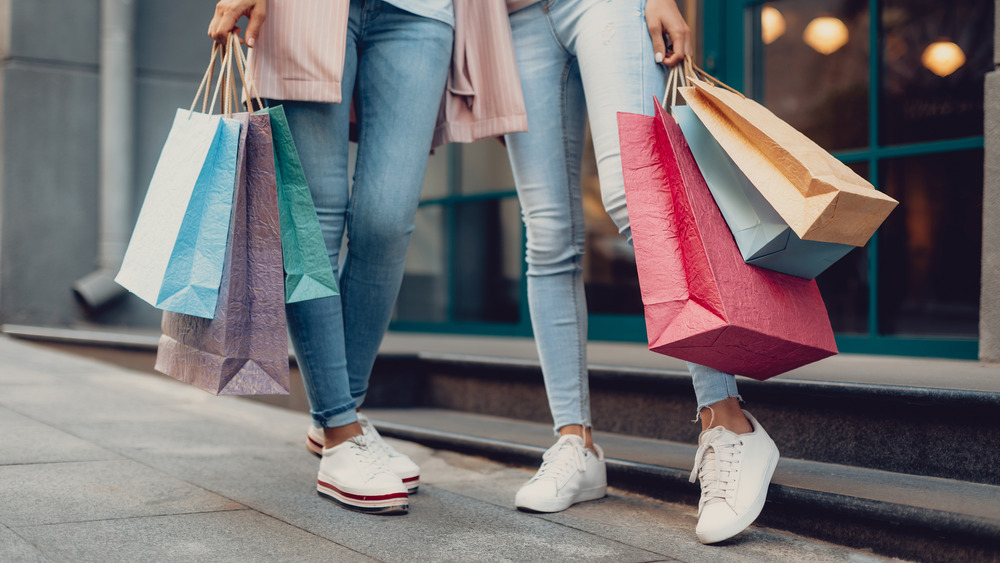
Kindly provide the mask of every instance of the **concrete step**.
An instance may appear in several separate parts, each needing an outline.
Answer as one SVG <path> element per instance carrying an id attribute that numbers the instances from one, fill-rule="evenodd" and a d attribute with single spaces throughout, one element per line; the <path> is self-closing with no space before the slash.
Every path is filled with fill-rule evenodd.
<path id="1" fill-rule="evenodd" d="M 785 456 L 797 459 L 1000 486 L 1000 449 L 989 445 L 1000 444 L 1000 392 L 990 390 L 937 388 L 879 383 L 864 383 L 776 378 L 763 382 L 740 378 L 739 388 L 748 408 L 767 429 Z M 370 405 L 445 409 L 541 423 L 551 423 L 538 360 L 461 354 L 399 353 L 380 354 L 367 400 Z M 689 375 L 681 370 L 592 365 L 589 371 L 593 428 L 630 436 L 694 444 L 701 426 L 693 423 L 696 405 Z"/>
<path id="2" fill-rule="evenodd" d="M 1000 556 L 1000 486 L 905 474 L 783 457 L 779 462 L 769 492 L 768 502 L 758 522 L 828 541 L 891 556 L 925 561 L 994 560 Z M 447 449 L 536 468 L 545 449 L 555 441 L 550 425 L 440 409 L 408 408 L 404 409 L 371 409 L 367 411 L 384 435 L 415 442 L 437 449 Z M 698 487 L 687 482 L 696 448 L 692 445 L 597 431 L 594 439 L 605 450 L 610 485 L 672 502 L 697 505 Z"/>

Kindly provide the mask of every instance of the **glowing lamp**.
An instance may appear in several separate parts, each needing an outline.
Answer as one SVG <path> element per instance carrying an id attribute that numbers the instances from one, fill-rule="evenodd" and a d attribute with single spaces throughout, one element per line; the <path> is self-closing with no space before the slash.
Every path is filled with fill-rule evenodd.
<path id="1" fill-rule="evenodd" d="M 771 6 L 767 6 L 762 9 L 761 16 L 761 29 L 762 39 L 765 45 L 769 45 L 783 35 L 786 30 L 786 23 L 784 18 L 780 11 Z"/>
<path id="2" fill-rule="evenodd" d="M 807 26 L 803 34 L 803 39 L 806 44 L 821 54 L 828 55 L 838 50 L 849 41 L 849 33 L 847 27 L 840 19 L 832 17 L 819 17 L 812 20 Z"/>
<path id="3" fill-rule="evenodd" d="M 924 51 L 921 58 L 922 64 L 933 73 L 941 77 L 945 77 L 951 74 L 964 65 L 966 61 L 966 57 L 962 49 L 955 43 L 948 41 L 938 41 L 928 46 Z"/>

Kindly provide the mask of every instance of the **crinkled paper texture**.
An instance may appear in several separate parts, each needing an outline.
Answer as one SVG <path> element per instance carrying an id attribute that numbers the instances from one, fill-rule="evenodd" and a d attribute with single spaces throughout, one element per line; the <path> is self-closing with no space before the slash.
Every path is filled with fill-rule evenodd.
<path id="1" fill-rule="evenodd" d="M 284 300 L 282 259 L 272 142 L 268 115 L 236 114 L 244 124 L 237 166 L 238 175 L 219 299 L 214 319 L 164 312 L 155 370 L 218 395 L 288 394 L 289 369 Z"/>
<path id="2" fill-rule="evenodd" d="M 746 265 L 676 123 L 657 108 L 656 117 L 618 113 L 624 180 L 650 350 L 718 369 L 762 380 L 835 354 L 836 346 L 826 310 L 815 281 Z"/>

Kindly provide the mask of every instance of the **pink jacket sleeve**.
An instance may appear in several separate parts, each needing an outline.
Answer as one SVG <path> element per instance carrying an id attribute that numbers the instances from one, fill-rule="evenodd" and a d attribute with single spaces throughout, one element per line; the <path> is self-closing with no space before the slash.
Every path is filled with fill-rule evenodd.
<path id="1" fill-rule="evenodd" d="M 452 64 L 435 132 L 433 147 L 450 142 L 468 142 L 527 129 L 527 119 L 509 24 L 505 0 L 454 0 L 456 31 Z M 340 103 L 350 0 L 268 0 L 267 15 L 255 48 L 251 51 L 250 68 L 262 98 Z"/>
<path id="2" fill-rule="evenodd" d="M 266 18 L 248 62 L 261 97 L 292 100 L 327 102 L 340 102 L 349 9 L 349 0 L 268 0 Z"/>

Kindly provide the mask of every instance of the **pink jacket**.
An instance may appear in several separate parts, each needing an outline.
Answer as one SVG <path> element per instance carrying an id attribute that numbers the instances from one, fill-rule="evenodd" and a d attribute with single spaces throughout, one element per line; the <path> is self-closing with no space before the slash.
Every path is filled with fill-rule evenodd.
<path id="1" fill-rule="evenodd" d="M 456 26 L 453 59 L 433 143 L 435 147 L 450 142 L 471 142 L 478 139 L 527 130 L 526 112 L 514 53 L 505 0 L 454 0 Z M 349 6 L 349 0 L 268 0 L 267 16 L 249 60 L 250 69 L 262 97 L 340 103 Z"/>

